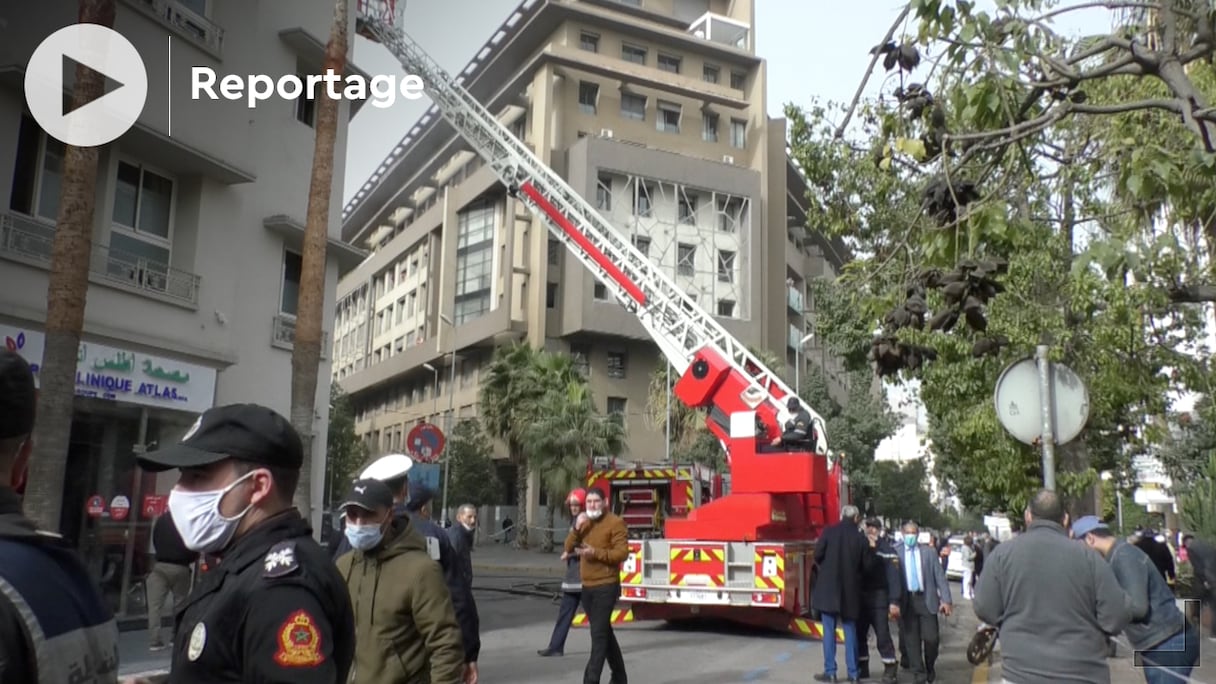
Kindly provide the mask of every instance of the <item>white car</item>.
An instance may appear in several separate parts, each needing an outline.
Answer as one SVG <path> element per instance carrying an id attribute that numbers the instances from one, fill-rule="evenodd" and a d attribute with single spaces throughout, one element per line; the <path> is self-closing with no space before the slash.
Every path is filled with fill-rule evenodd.
<path id="1" fill-rule="evenodd" d="M 948 579 L 957 580 L 962 580 L 963 574 L 961 550 L 964 538 L 961 536 L 953 536 L 949 540 L 950 553 L 946 573 Z"/>

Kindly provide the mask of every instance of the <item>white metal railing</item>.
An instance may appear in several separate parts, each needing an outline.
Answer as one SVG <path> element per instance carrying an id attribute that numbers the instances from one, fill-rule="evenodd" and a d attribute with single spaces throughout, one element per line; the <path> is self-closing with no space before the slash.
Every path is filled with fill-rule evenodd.
<path id="1" fill-rule="evenodd" d="M 126 0 L 129 4 L 155 19 L 176 30 L 217 54 L 222 51 L 224 39 L 224 30 L 215 22 L 192 11 L 174 0 Z"/>
<path id="2" fill-rule="evenodd" d="M 102 245 L 93 245 L 90 271 L 93 276 L 107 282 L 167 297 L 197 306 L 201 281 L 200 276 L 162 263 Z M 28 216 L 10 212 L 0 214 L 0 257 L 13 258 L 50 267 L 55 227 Z"/>
<path id="3" fill-rule="evenodd" d="M 296 328 L 296 317 L 279 313 L 273 319 L 272 335 L 271 344 L 276 347 L 289 350 L 293 348 Z M 321 359 L 328 359 L 331 350 L 330 332 L 322 330 Z"/>
<path id="4" fill-rule="evenodd" d="M 802 294 L 796 287 L 788 287 L 787 302 L 788 308 L 799 313 L 803 312 Z"/>

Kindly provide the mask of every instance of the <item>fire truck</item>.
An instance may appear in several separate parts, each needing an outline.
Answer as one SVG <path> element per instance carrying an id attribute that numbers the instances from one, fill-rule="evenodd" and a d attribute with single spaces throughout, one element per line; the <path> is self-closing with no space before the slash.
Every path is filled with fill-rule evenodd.
<path id="1" fill-rule="evenodd" d="M 685 517 L 698 507 L 722 496 L 723 476 L 697 464 L 676 465 L 670 464 L 614 463 L 606 468 L 589 467 L 587 486 L 600 488 L 604 493 L 612 511 L 624 520 L 631 537 L 637 539 L 662 538 L 666 519 Z"/>
<path id="2" fill-rule="evenodd" d="M 730 492 L 692 508 L 683 516 L 664 519 L 661 539 L 641 536 L 629 540 L 629 554 L 621 569 L 622 595 L 619 621 L 711 617 L 791 631 L 808 637 L 821 637 L 821 626 L 808 620 L 810 591 L 814 578 L 813 545 L 825 527 L 838 521 L 843 489 L 840 459 L 830 459 L 822 416 L 809 407 L 817 437 L 813 452 L 775 452 L 766 448 L 789 418 L 785 403 L 793 391 L 593 207 L 441 67 L 401 28 L 405 3 L 394 0 L 357 0 L 357 32 L 389 49 L 407 73 L 417 75 L 441 115 L 506 186 L 507 192 L 531 211 L 643 326 L 679 376 L 672 393 L 689 407 L 704 411 L 707 428 L 724 444 L 730 475 Z"/>

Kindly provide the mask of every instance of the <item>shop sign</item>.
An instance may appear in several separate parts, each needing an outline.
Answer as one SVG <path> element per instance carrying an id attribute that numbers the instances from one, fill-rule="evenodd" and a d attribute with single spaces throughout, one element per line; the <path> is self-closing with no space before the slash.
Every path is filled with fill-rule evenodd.
<path id="1" fill-rule="evenodd" d="M 143 516 L 150 519 L 162 515 L 166 509 L 168 497 L 167 495 L 144 495 L 142 510 Z"/>
<path id="2" fill-rule="evenodd" d="M 119 521 L 125 520 L 128 516 L 130 511 L 130 501 L 127 496 L 119 495 L 114 497 L 110 504 L 111 512 L 111 519 Z"/>
<path id="3" fill-rule="evenodd" d="M 213 406 L 217 373 L 215 369 L 90 342 L 81 342 L 78 350 L 76 376 L 76 395 L 172 409 L 195 413 L 200 413 Z M 45 337 L 42 332 L 0 324 L 0 340 L 7 348 L 20 354 L 29 362 L 37 375 L 44 354 Z"/>
<path id="4" fill-rule="evenodd" d="M 93 495 L 87 500 L 86 507 L 86 511 L 89 516 L 95 518 L 101 517 L 104 513 L 105 507 L 104 499 L 99 495 Z"/>

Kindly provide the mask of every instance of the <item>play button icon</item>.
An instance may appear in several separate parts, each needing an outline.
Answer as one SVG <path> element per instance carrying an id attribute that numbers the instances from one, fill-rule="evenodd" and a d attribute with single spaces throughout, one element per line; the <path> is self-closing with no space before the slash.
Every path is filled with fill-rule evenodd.
<path id="1" fill-rule="evenodd" d="M 42 128 L 51 136 L 69 145 L 84 147 L 103 145 L 116 139 L 132 127 L 142 113 L 148 86 L 145 66 L 134 46 L 117 31 L 95 24 L 77 24 L 63 28 L 47 37 L 33 53 L 26 71 L 24 88 L 31 113 Z M 64 82 L 64 73 L 74 73 L 77 64 L 106 78 L 102 94 L 91 101 L 73 107 Z"/>

